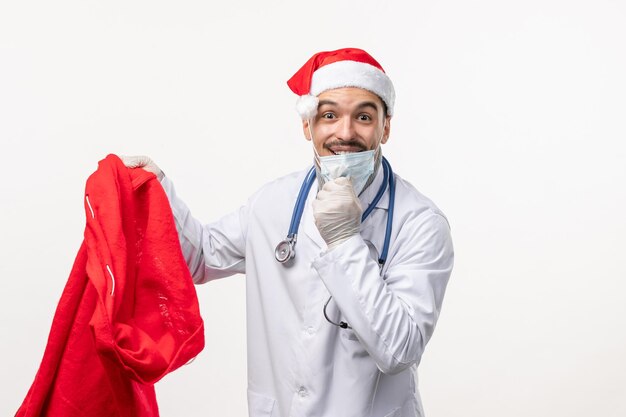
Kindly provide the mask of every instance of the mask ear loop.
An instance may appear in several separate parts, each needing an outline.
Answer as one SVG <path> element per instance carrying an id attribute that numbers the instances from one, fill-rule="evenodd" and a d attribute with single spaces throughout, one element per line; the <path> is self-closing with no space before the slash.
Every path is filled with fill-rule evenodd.
<path id="1" fill-rule="evenodd" d="M 307 127 L 309 132 L 310 140 L 311 141 L 314 152 L 314 161 L 316 166 L 319 167 L 320 165 L 320 156 L 315 147 L 315 145 L 311 126 L 313 122 L 313 118 L 307 120 Z"/>
<path id="2" fill-rule="evenodd" d="M 376 148 L 377 154 L 381 154 L 379 155 L 381 156 L 377 155 L 377 159 L 381 159 L 380 158 L 382 155 L 382 148 L 381 150 L 382 141 L 385 135 L 385 130 L 387 125 L 387 121 L 385 117 L 384 119 L 382 132 L 377 144 L 377 150 Z"/>
<path id="3" fill-rule="evenodd" d="M 377 146 L 375 150 L 374 163 L 375 164 L 374 169 L 374 173 L 373 173 L 370 181 L 366 184 L 366 188 L 369 184 L 377 174 L 379 169 L 382 165 L 382 141 L 385 134 L 385 130 L 387 125 L 386 117 L 383 120 L 383 127 L 381 135 L 378 141 Z"/>
<path id="4" fill-rule="evenodd" d="M 311 126 L 314 119 L 310 118 L 308 121 L 307 127 L 309 132 L 310 138 L 314 152 L 314 163 L 315 169 L 317 174 L 318 190 L 322 188 L 325 182 L 321 174 L 320 176 L 321 167 L 321 163 L 320 156 L 315 146 L 313 134 Z"/>

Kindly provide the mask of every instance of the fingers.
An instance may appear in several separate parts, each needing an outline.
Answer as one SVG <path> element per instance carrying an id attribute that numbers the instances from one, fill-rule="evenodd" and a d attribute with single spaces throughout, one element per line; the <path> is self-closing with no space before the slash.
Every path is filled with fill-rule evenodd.
<path id="1" fill-rule="evenodd" d="M 134 156 L 127 156 L 123 155 L 119 157 L 127 168 L 141 168 L 156 175 L 159 181 L 163 179 L 164 175 L 161 169 L 154 163 L 150 157 L 142 155 Z"/>
<path id="2" fill-rule="evenodd" d="M 330 181 L 326 182 L 320 191 L 318 192 L 317 197 L 318 200 L 325 200 L 329 198 L 345 199 L 349 199 L 351 200 L 356 198 L 352 185 L 352 182 L 349 178 L 341 177 Z"/>
<path id="3" fill-rule="evenodd" d="M 326 242 L 330 250 L 360 231 L 360 219 L 362 211 L 360 202 L 353 189 L 351 180 L 347 178 L 338 178 L 327 182 L 318 193 L 316 198 L 312 203 L 313 212 L 315 223 L 321 236 Z"/>
<path id="4" fill-rule="evenodd" d="M 126 167 L 131 168 L 140 168 L 147 165 L 152 161 L 149 157 L 141 155 L 137 156 L 131 156 L 121 155 L 120 158 Z"/>

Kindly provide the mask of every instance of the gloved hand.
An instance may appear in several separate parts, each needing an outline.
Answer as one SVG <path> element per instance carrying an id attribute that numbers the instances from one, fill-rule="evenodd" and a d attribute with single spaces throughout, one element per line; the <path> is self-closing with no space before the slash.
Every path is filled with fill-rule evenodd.
<path id="1" fill-rule="evenodd" d="M 354 235 L 360 232 L 362 209 L 360 202 L 353 189 L 351 179 L 344 177 L 340 177 L 324 184 L 323 188 L 318 192 L 317 197 L 312 203 L 313 213 L 316 225 L 322 237 L 327 244 L 329 251 Z"/>
<path id="2" fill-rule="evenodd" d="M 155 174 L 160 182 L 163 179 L 164 175 L 163 171 L 147 156 L 120 156 L 120 158 L 126 167 L 131 168 L 142 168 L 147 171 Z"/>

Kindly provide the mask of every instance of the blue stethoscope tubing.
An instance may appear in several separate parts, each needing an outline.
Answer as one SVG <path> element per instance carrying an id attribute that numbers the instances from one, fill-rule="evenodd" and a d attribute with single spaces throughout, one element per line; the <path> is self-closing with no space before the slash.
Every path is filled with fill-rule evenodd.
<path id="1" fill-rule="evenodd" d="M 295 257 L 295 247 L 299 225 L 309 191 L 316 178 L 316 172 L 313 166 L 307 174 L 300 189 L 294 208 L 288 233 L 287 238 L 278 244 L 275 251 L 275 256 L 277 261 L 284 263 Z M 391 166 L 385 157 L 382 157 L 382 164 L 384 177 L 382 184 L 373 200 L 362 214 L 361 223 L 367 218 L 381 198 L 386 190 L 387 186 L 389 187 L 389 202 L 384 244 L 378 262 L 381 269 L 385 263 L 387 258 L 392 228 L 395 197 L 395 180 Z"/>

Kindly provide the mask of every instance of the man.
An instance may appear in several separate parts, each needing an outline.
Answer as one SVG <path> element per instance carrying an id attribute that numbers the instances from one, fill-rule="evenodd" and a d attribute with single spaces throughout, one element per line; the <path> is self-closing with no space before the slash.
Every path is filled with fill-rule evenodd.
<path id="1" fill-rule="evenodd" d="M 353 48 L 315 54 L 287 83 L 299 97 L 297 108 L 303 120 L 304 137 L 313 143 L 314 168 L 280 178 L 259 189 L 243 207 L 213 223 L 202 225 L 177 196 L 172 183 L 149 158 L 126 158 L 128 166 L 141 166 L 158 174 L 170 199 L 185 257 L 196 284 L 238 273 L 247 274 L 248 403 L 250 416 L 309 416 L 348 417 L 423 416 L 423 412 L 417 388 L 417 366 L 435 326 L 454 261 L 448 222 L 436 206 L 399 176 L 393 174 L 387 161 L 382 157 L 381 146 L 388 140 L 395 95 L 392 83 L 379 64 L 367 52 Z M 293 214 L 297 200 L 301 209 Z"/>

